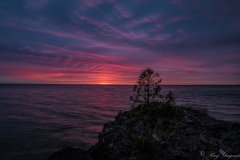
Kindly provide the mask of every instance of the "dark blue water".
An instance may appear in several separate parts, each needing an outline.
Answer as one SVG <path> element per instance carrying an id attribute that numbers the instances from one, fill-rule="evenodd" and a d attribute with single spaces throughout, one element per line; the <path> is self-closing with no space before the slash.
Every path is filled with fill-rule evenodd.
<path id="1" fill-rule="evenodd" d="M 103 126 L 103 124 L 109 121 L 113 121 L 119 110 L 129 110 L 131 105 L 129 101 L 129 96 L 132 95 L 132 86 L 118 86 L 96 85 L 12 85 L 0 85 L 0 160 L 19 159 L 17 160 L 47 159 L 51 154 L 59 149 L 69 146 L 72 147 L 79 147 L 87 149 L 97 142 L 97 137 Z M 205 108 L 209 110 L 209 114 L 219 119 L 231 121 L 240 122 L 240 86 L 163 86 L 163 95 L 169 91 L 173 91 L 177 105 L 185 105 Z"/>

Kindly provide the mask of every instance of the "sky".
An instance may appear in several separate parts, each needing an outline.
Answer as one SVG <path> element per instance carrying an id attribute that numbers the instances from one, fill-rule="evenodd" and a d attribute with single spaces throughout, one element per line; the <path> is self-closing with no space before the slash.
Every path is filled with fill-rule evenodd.
<path id="1" fill-rule="evenodd" d="M 150 68 L 159 73 L 163 84 L 170 85 L 174 84 L 183 85 L 206 84 L 240 84 L 240 0 L 234 0 L 10 0 L 0 0 L 0 83 L 23 83 L 46 84 L 134 84 L 143 70 Z"/>

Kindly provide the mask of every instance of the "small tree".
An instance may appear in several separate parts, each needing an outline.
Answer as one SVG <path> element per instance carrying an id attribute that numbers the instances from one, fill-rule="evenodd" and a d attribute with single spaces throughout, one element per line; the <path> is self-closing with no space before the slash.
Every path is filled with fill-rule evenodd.
<path id="1" fill-rule="evenodd" d="M 133 89 L 134 91 L 134 95 L 130 97 L 130 101 L 133 101 L 133 103 L 146 103 L 147 106 L 149 106 L 150 100 L 152 100 L 156 97 L 162 98 L 163 96 L 160 94 L 161 88 L 159 84 L 160 82 L 161 84 L 162 79 L 159 79 L 159 80 L 155 82 L 155 78 L 159 77 L 159 74 L 157 73 L 154 74 L 154 72 L 152 69 L 148 68 L 142 72 L 139 77 L 137 83 L 134 87 Z"/>

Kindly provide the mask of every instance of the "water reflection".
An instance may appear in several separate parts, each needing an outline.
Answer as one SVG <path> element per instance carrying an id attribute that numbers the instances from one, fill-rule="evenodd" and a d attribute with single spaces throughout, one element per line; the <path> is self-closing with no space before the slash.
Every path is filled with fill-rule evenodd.
<path id="1" fill-rule="evenodd" d="M 59 149 L 69 146 L 73 147 L 78 146 L 87 149 L 92 145 L 96 143 L 98 135 L 102 128 L 105 122 L 113 121 L 118 111 L 129 109 L 131 105 L 129 101 L 129 97 L 132 93 L 132 86 L 74 85 L 14 85 L 4 86 L 0 85 L 0 157 L 10 157 L 19 156 L 19 159 L 24 159 L 26 155 L 34 157 L 34 159 L 45 159 L 53 152 Z M 221 119 L 240 122 L 240 86 L 163 86 L 163 94 L 167 94 L 169 90 L 173 92 L 178 105 L 194 105 L 198 107 L 203 107 L 208 109 L 211 115 Z"/>

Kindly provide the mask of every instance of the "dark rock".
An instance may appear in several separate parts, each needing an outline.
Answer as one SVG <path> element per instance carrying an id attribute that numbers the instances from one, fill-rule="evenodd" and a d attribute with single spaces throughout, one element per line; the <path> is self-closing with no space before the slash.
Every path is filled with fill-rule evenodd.
<path id="1" fill-rule="evenodd" d="M 187 118 L 186 123 L 192 125 L 196 123 L 192 120 L 188 119 Z"/>
<path id="2" fill-rule="evenodd" d="M 145 117 L 138 114 L 135 118 L 132 113 L 134 111 L 119 112 L 115 119 L 115 121 L 104 124 L 103 131 L 98 135 L 99 141 L 93 146 L 92 146 L 88 152 L 80 149 L 75 149 L 67 148 L 53 154 L 48 160 L 74 159 L 76 156 L 78 159 L 95 160 L 145 160 L 152 159 L 150 160 L 167 159 L 184 159 L 189 160 L 194 159 L 199 160 L 204 159 L 208 159 L 207 155 L 214 153 L 221 155 L 225 152 L 228 154 L 238 155 L 240 152 L 239 144 L 240 140 L 240 124 L 231 122 L 221 121 L 202 113 L 192 109 L 180 108 L 170 114 L 170 115 L 176 112 L 178 116 L 170 118 L 163 112 L 157 112 L 151 113 Z M 205 153 L 204 156 L 199 153 Z"/>
<path id="3" fill-rule="evenodd" d="M 192 112 L 185 110 L 180 110 L 178 111 L 182 118 L 172 118 L 166 125 L 162 124 L 158 131 L 161 133 L 152 133 L 156 125 L 149 125 L 150 123 L 148 120 L 142 121 L 131 120 L 132 117 L 123 112 L 115 118 L 115 125 L 118 126 L 116 131 L 113 134 L 121 133 L 120 139 L 112 139 L 110 143 L 103 144 L 100 138 L 99 142 L 90 149 L 90 153 L 92 154 L 93 158 L 97 160 L 100 156 L 100 159 L 112 160 L 123 159 L 157 159 L 160 157 L 163 159 L 200 159 L 204 158 L 198 152 L 202 151 L 219 153 L 219 146 L 221 146 L 222 150 L 233 145 L 240 140 L 236 133 L 231 135 L 233 128 L 237 134 L 240 129 L 240 127 L 235 123 L 216 120 L 216 119 L 206 115 L 201 115 L 199 117 L 197 112 Z M 107 138 L 108 136 L 107 129 L 105 127 L 102 132 Z M 235 153 L 234 149 L 227 149 L 230 151 Z M 226 134 L 225 139 L 221 137 Z M 229 143 L 229 139 L 234 140 Z M 134 135 L 135 137 L 129 136 Z M 237 149 L 238 153 L 239 149 Z"/>
<path id="4" fill-rule="evenodd" d="M 199 138 L 202 143 L 207 144 L 208 144 L 208 142 L 206 138 L 202 135 L 200 135 Z"/>
<path id="5" fill-rule="evenodd" d="M 48 159 L 49 160 L 93 160 L 91 156 L 88 151 L 84 151 L 84 150 L 78 148 L 76 149 L 70 148 L 72 147 L 69 147 L 65 148 L 52 154 Z"/>

